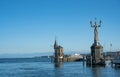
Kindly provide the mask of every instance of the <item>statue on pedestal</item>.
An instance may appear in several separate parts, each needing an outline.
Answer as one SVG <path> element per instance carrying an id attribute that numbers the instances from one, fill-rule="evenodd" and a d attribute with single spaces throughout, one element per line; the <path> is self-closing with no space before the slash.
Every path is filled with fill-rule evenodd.
<path id="1" fill-rule="evenodd" d="M 99 24 L 100 22 L 99 26 L 96 21 L 96 17 L 95 19 L 95 24 L 93 25 L 91 20 L 90 23 L 90 24 L 93 29 L 94 27 L 94 44 L 96 45 L 100 44 L 98 42 L 99 39 L 98 38 L 98 27 L 102 27 L 101 26 L 102 21 L 100 20 Z"/>
<path id="2" fill-rule="evenodd" d="M 99 44 L 101 43 L 97 42 L 99 41 L 98 38 L 98 28 L 102 26 L 101 25 L 102 21 L 100 20 L 99 24 L 97 24 L 96 19 L 95 17 L 95 24 L 93 25 L 91 20 L 90 23 L 90 24 L 93 29 L 94 27 L 94 42 L 91 47 L 91 56 L 88 56 L 87 58 L 87 62 L 85 62 L 89 65 L 105 65 L 105 60 L 103 56 L 103 46 Z"/>

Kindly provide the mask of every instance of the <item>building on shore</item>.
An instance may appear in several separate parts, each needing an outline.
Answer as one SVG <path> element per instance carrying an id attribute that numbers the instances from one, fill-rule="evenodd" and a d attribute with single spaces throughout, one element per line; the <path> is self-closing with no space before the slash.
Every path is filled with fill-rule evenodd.
<path id="1" fill-rule="evenodd" d="M 119 67 L 120 67 L 120 51 L 116 51 L 115 53 L 114 51 L 114 56 L 111 55 L 110 58 L 111 56 L 111 60 L 112 66 Z M 113 53 L 113 52 L 112 51 L 112 53 Z"/>
<path id="2" fill-rule="evenodd" d="M 83 56 L 79 54 L 76 53 L 76 54 L 71 55 L 64 57 L 63 61 L 66 62 L 74 62 L 79 61 L 83 61 Z"/>
<path id="3" fill-rule="evenodd" d="M 120 51 L 110 52 L 112 51 L 108 52 L 105 52 L 104 55 L 106 60 L 112 60 L 116 59 L 116 57 L 120 56 Z"/>

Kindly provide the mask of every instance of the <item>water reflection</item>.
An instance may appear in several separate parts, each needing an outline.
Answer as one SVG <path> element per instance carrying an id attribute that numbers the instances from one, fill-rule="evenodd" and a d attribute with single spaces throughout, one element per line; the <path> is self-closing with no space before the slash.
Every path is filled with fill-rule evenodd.
<path id="1" fill-rule="evenodd" d="M 54 67 L 58 68 L 62 68 L 63 66 L 63 62 L 55 62 L 54 65 Z"/>
<path id="2" fill-rule="evenodd" d="M 92 70 L 93 75 L 92 73 L 93 77 L 102 77 L 101 68 L 103 67 L 93 67 Z"/>
<path id="3" fill-rule="evenodd" d="M 64 71 L 63 73 L 64 69 L 63 66 L 63 62 L 57 62 L 55 63 L 54 64 L 55 69 L 54 72 L 54 77 L 64 77 Z"/>

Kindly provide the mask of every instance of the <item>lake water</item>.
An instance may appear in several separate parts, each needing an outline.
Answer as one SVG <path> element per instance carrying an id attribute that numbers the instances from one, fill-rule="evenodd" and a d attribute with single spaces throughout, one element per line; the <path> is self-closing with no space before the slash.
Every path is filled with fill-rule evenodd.
<path id="1" fill-rule="evenodd" d="M 63 63 L 55 64 L 49 59 L 41 58 L 14 58 L 10 59 L 9 58 L 5 59 L 0 59 L 0 77 L 120 77 L 120 68 L 113 68 L 109 65 L 108 65 L 105 67 L 87 67 L 87 66 L 82 63 L 84 62 L 67 62 Z"/>

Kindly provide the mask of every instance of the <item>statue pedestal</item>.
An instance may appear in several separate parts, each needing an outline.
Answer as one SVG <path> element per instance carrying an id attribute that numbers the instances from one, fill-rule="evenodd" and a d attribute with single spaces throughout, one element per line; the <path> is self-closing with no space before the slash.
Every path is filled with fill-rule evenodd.
<path id="1" fill-rule="evenodd" d="M 99 44 L 93 44 L 91 47 L 91 55 L 92 61 L 92 65 L 105 65 L 105 61 L 103 55 L 103 46 L 102 46 Z"/>

